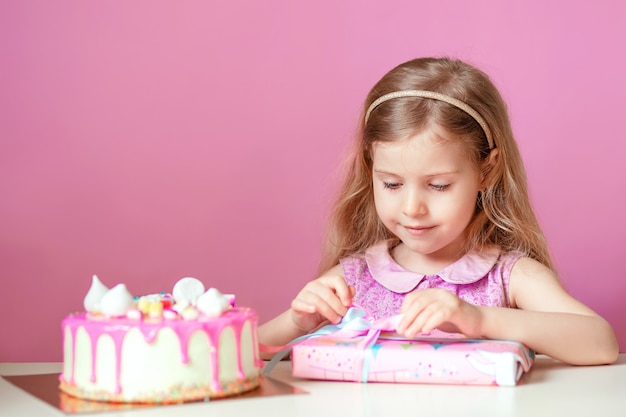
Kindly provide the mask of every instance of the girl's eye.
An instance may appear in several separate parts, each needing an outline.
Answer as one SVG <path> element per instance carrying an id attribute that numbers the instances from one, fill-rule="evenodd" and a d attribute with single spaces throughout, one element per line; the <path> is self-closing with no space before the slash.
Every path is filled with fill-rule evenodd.
<path id="1" fill-rule="evenodd" d="M 389 189 L 394 190 L 400 187 L 400 183 L 395 183 L 383 182 L 384 189 Z"/>
<path id="2" fill-rule="evenodd" d="M 443 191 L 447 190 L 450 186 L 450 184 L 430 184 L 431 188 L 435 190 L 436 191 Z"/>

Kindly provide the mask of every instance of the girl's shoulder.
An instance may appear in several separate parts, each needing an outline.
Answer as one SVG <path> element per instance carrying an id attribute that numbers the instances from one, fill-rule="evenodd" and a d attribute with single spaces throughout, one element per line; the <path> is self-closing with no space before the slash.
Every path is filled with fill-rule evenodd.
<path id="1" fill-rule="evenodd" d="M 519 252 L 511 252 L 510 258 L 513 262 L 511 274 L 515 279 L 527 277 L 533 279 L 548 279 L 552 280 L 554 279 L 558 280 L 556 273 L 551 269 L 537 260 Z"/>
<path id="2" fill-rule="evenodd" d="M 526 256 L 523 252 L 517 251 L 505 251 L 498 248 L 499 254 L 497 264 L 503 268 L 511 272 L 514 266 L 522 259 L 526 258 Z"/>
<path id="3" fill-rule="evenodd" d="M 527 299 L 536 297 L 539 292 L 548 293 L 552 294 L 553 292 L 560 293 L 564 292 L 558 276 L 555 271 L 538 261 L 528 256 L 522 255 L 513 263 L 510 275 L 510 292 L 512 305 L 517 305 L 520 299 Z"/>

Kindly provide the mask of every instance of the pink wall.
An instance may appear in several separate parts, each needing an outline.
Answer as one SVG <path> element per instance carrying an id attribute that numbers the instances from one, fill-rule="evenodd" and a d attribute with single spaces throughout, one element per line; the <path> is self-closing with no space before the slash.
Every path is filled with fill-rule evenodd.
<path id="1" fill-rule="evenodd" d="M 0 361 L 57 361 L 61 359 L 60 321 L 67 313 L 79 309 L 94 272 L 109 286 L 123 281 L 135 295 L 168 290 L 179 277 L 195 276 L 225 292 L 236 293 L 240 304 L 256 307 L 263 322 L 284 309 L 305 281 L 314 277 L 322 233 L 339 161 L 352 136 L 360 106 L 368 89 L 385 71 L 406 59 L 424 55 L 456 55 L 489 72 L 510 104 L 514 127 L 528 168 L 533 198 L 567 289 L 613 322 L 623 351 L 626 347 L 626 260 L 622 243 L 626 235 L 625 142 L 622 138 L 626 71 L 626 3 L 620 0 L 580 1 L 561 2 L 441 1 L 336 1 L 320 2 L 266 1 L 104 2 L 27 0 L 0 4 L 0 276 L 3 296 L 0 305 Z"/>

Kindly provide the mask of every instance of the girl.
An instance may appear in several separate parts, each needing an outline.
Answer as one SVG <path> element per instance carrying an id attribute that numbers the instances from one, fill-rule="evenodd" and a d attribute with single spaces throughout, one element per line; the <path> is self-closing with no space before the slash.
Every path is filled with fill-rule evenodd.
<path id="1" fill-rule="evenodd" d="M 534 350 L 572 364 L 608 364 L 618 359 L 618 346 L 611 324 L 563 290 L 553 266 L 545 240 L 531 207 L 523 164 L 513 136 L 505 103 L 487 75 L 461 61 L 445 58 L 425 58 L 409 61 L 391 70 L 374 86 L 367 97 L 351 164 L 334 210 L 326 252 L 320 266 L 320 277 L 306 284 L 293 301 L 289 310 L 260 327 L 260 343 L 280 346 L 327 323 L 338 323 L 354 301 L 376 318 L 404 314 L 396 331 L 407 338 L 437 329 L 477 337 L 520 341 Z"/>

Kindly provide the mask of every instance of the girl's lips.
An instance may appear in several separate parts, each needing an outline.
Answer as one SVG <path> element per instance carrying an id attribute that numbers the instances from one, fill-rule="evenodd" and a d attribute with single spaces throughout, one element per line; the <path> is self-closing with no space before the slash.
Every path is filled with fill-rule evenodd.
<path id="1" fill-rule="evenodd" d="M 416 235 L 420 235 L 425 233 L 433 229 L 436 226 L 404 226 L 407 231 L 411 234 Z"/>

